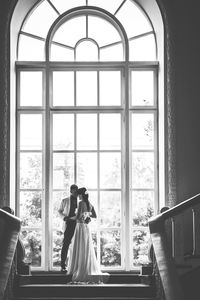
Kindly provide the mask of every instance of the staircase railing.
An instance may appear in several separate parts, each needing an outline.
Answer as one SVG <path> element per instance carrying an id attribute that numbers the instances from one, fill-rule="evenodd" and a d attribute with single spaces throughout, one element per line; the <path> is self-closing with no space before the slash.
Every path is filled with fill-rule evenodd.
<path id="1" fill-rule="evenodd" d="M 150 232 L 156 260 L 165 296 L 166 300 L 183 300 L 187 299 L 187 295 L 181 279 L 187 272 L 191 272 L 192 269 L 200 268 L 200 194 L 195 196 L 156 216 L 150 219 L 149 224 Z"/>
<path id="2" fill-rule="evenodd" d="M 20 219 L 8 213 L 1 209 L 0 210 L 0 299 L 3 300 L 10 272 L 13 261 L 19 234 L 21 223 Z"/>

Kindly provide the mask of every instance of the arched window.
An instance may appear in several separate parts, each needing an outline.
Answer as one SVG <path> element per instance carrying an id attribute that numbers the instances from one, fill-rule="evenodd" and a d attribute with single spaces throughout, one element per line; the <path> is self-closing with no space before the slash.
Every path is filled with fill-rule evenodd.
<path id="1" fill-rule="evenodd" d="M 103 269 L 114 269 L 131 270 L 147 262 L 148 220 L 159 208 L 158 197 L 162 185 L 161 174 L 162 164 L 159 159 L 163 158 L 162 139 L 159 139 L 159 132 L 162 132 L 162 111 L 163 107 L 159 81 L 162 82 L 162 65 L 159 47 L 159 34 L 155 31 L 153 21 L 145 10 L 137 3 L 131 0 L 111 0 L 107 1 L 97 0 L 62 1 L 54 0 L 42 0 L 30 9 L 23 21 L 18 35 L 16 69 L 17 111 L 16 125 L 17 131 L 17 164 L 16 182 L 18 214 L 22 219 L 22 238 L 26 245 L 26 257 L 32 261 L 33 268 L 51 270 L 59 266 L 62 237 L 61 227 L 62 223 L 57 212 L 61 199 L 69 194 L 69 188 L 72 183 L 87 187 L 90 199 L 96 209 L 98 217 L 92 226 L 94 240 L 97 257 Z"/>

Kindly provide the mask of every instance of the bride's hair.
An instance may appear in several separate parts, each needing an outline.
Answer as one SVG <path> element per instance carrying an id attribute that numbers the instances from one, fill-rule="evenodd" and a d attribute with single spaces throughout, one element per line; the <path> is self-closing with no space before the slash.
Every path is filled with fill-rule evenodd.
<path id="1" fill-rule="evenodd" d="M 89 211 L 90 211 L 89 199 L 88 201 L 89 197 L 89 195 L 86 188 L 84 187 L 80 188 L 78 190 L 78 195 L 82 195 L 83 199 L 83 200 L 86 204 L 88 212 Z"/>

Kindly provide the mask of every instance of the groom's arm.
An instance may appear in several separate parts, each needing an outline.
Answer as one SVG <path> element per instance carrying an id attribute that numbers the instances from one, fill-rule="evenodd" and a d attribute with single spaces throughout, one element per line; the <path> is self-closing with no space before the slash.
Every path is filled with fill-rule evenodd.
<path id="1" fill-rule="evenodd" d="M 66 199 L 62 199 L 60 206 L 60 209 L 59 207 L 58 212 L 61 218 L 65 221 L 69 218 L 62 212 L 64 212 L 64 208 L 65 204 L 66 204 L 64 200 Z"/>

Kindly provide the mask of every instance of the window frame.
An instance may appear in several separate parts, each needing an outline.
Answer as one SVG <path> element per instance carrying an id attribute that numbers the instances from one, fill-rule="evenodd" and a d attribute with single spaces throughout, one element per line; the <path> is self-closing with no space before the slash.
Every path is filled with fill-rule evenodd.
<path id="1" fill-rule="evenodd" d="M 59 68 L 60 70 L 64 67 L 68 70 L 74 66 L 77 68 L 83 68 L 87 66 L 90 69 L 95 67 L 97 63 L 91 62 L 72 62 L 68 63 L 62 62 L 53 62 L 49 61 L 48 56 L 48 42 L 50 42 L 50 34 L 49 37 L 49 41 L 47 37 L 46 48 L 46 54 L 47 60 L 43 62 L 16 62 L 16 66 L 17 72 L 21 69 L 21 70 L 36 69 L 43 69 L 45 81 L 43 93 L 47 102 L 52 91 L 47 87 L 50 86 L 49 72 L 55 68 Z M 128 62 L 128 50 L 126 50 L 126 58 L 124 62 L 102 62 L 100 67 L 98 63 L 98 67 L 103 69 L 107 67 L 115 69 L 116 67 L 120 67 L 123 71 L 123 76 L 122 76 L 124 84 L 121 85 L 124 87 L 124 99 L 130 99 L 130 83 L 127 81 L 130 77 L 129 73 L 130 69 L 134 69 L 153 68 L 158 70 L 158 62 Z M 126 148 L 121 150 L 125 152 L 125 158 L 121 159 L 127 163 L 123 163 L 124 170 L 125 174 L 124 187 L 124 196 L 128 203 L 125 203 L 125 208 L 122 210 L 124 215 L 124 210 L 129 210 L 130 202 L 128 201 L 130 194 L 128 185 L 130 181 L 130 175 L 127 171 L 128 162 L 127 156 L 130 157 L 129 150 L 128 152 Z M 130 117 L 125 118 L 125 114 L 128 117 L 130 108 L 126 101 L 124 104 L 124 119 L 123 132 L 124 130 L 123 142 L 125 139 L 125 131 L 129 132 Z M 48 152 L 48 146 L 46 145 L 44 146 L 46 155 L 45 164 L 45 171 L 47 179 L 50 175 L 50 171 L 46 169 L 48 159 L 50 156 Z M 47 116 L 52 108 L 50 105 L 46 112 L 46 128 L 49 128 L 50 122 Z M 123 257 L 127 257 L 127 254 L 130 254 L 131 249 L 126 249 L 126 252 Z M 49 195 L 49 188 L 45 188 L 46 197 L 50 196 Z M 125 227 L 130 229 L 130 223 L 127 227 L 127 220 L 125 220 Z M 84 112 L 88 110 L 83 107 L 78 108 Z M 105 108 L 102 107 L 99 108 L 95 107 L 98 112 Z M 68 106 L 68 111 L 73 110 L 74 109 Z M 58 107 L 54 110 L 57 111 L 63 107 Z M 36 111 L 40 108 L 33 107 Z M 80 8 L 80 6 L 77 10 L 77 15 Z M 156 74 L 156 81 L 158 81 L 158 78 Z M 114 107 L 110 107 L 111 111 Z M 122 243 L 125 244 L 125 239 Z M 74 11 L 77 9 L 71 9 Z M 108 109 L 107 105 L 105 109 Z M 158 175 L 158 171 L 156 167 L 157 173 Z M 118 106 L 116 109 L 119 110 Z M 139 106 L 137 109 L 140 110 Z M 90 8 L 88 6 L 86 9 Z M 45 96 L 45 91 L 47 92 Z M 25 109 L 21 107 L 20 109 Z M 44 107 L 41 108 L 44 110 Z M 130 140 L 126 144 L 130 142 Z M 127 262 L 126 267 L 127 269 Z M 128 49 L 128 47 L 125 48 Z M 94 109 L 94 107 L 91 108 Z M 121 144 L 124 145 L 124 143 Z"/>

